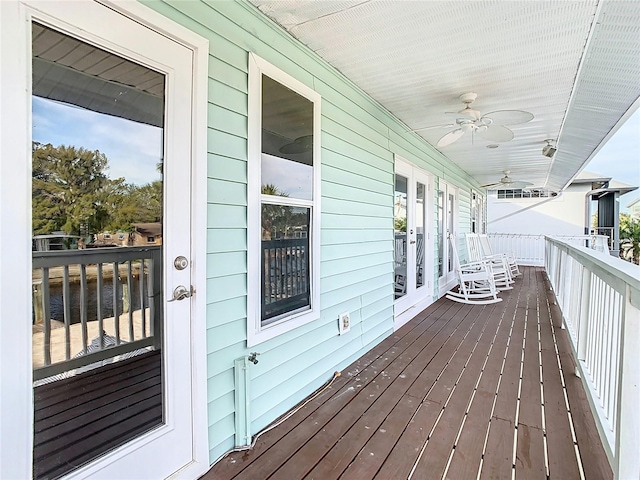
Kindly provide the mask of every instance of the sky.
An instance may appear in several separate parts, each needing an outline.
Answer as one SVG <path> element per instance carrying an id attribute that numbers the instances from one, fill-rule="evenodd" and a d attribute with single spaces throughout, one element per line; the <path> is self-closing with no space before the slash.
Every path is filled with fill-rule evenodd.
<path id="1" fill-rule="evenodd" d="M 640 188 L 640 109 L 629 118 L 594 157 L 584 169 L 588 171 L 605 175 L 616 181 Z M 640 197 L 640 189 L 621 196 L 620 201 L 620 212 L 629 212 L 627 206 L 633 201 Z"/>
<path id="2" fill-rule="evenodd" d="M 50 143 L 56 147 L 60 145 L 82 147 L 88 150 L 98 150 L 107 156 L 109 168 L 108 175 L 112 179 L 124 177 L 127 183 L 142 185 L 161 178 L 156 166 L 162 160 L 162 129 L 112 116 L 98 113 L 89 110 L 33 96 L 32 103 L 33 140 L 45 144 Z"/>

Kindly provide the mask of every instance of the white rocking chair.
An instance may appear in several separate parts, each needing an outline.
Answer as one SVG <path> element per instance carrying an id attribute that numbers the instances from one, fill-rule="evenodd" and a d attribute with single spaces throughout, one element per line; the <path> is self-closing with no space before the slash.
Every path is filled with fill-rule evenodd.
<path id="1" fill-rule="evenodd" d="M 471 304 L 493 304 L 503 300 L 497 296 L 498 290 L 495 283 L 491 265 L 486 262 L 471 262 L 463 264 L 460 263 L 455 242 L 450 237 L 455 264 L 455 268 L 459 283 L 457 291 L 451 290 L 446 293 L 445 297 L 451 300 L 462 303 Z"/>
<path id="2" fill-rule="evenodd" d="M 478 236 L 480 244 L 482 251 L 485 256 L 502 255 L 505 259 L 510 268 L 511 272 L 511 276 L 514 277 L 521 275 L 521 273 L 514 254 L 510 253 L 493 254 L 491 244 L 487 235 L 485 234 L 479 234 Z"/>
<path id="3" fill-rule="evenodd" d="M 495 284 L 500 291 L 513 289 L 512 285 L 514 281 L 511 273 L 512 271 L 506 259 L 503 255 L 492 255 L 490 256 L 484 255 L 479 236 L 478 234 L 470 233 L 465 234 L 468 257 L 471 262 L 486 262 L 491 264 Z"/>

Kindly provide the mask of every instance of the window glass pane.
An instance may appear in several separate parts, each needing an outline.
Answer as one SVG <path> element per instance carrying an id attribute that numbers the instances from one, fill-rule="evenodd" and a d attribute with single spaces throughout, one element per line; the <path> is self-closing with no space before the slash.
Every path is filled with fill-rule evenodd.
<path id="1" fill-rule="evenodd" d="M 273 194 L 308 200 L 313 200 L 313 102 L 264 75 L 262 79 L 262 132 L 261 181 L 264 193 L 265 188 Z"/>
<path id="2" fill-rule="evenodd" d="M 438 205 L 437 209 L 438 215 L 438 276 L 441 278 L 444 272 L 443 266 L 445 222 L 444 215 L 444 191 L 438 191 Z"/>
<path id="3" fill-rule="evenodd" d="M 426 212 L 425 208 L 426 202 L 426 188 L 424 184 L 418 182 L 416 185 L 416 263 L 416 289 L 424 285 L 424 265 L 425 261 L 424 248 L 425 244 L 424 240 L 425 228 L 425 216 Z"/>
<path id="4" fill-rule="evenodd" d="M 309 230 L 311 219 L 311 208 L 295 207 L 272 204 L 262 204 L 261 299 L 261 319 L 263 327 L 291 313 L 310 309 L 310 245 Z"/>
<path id="5" fill-rule="evenodd" d="M 406 295 L 407 263 L 407 259 L 406 255 L 407 249 L 407 198 L 408 178 L 396 174 L 395 179 L 394 206 L 394 230 L 395 238 L 394 249 L 395 271 L 395 299 Z"/>

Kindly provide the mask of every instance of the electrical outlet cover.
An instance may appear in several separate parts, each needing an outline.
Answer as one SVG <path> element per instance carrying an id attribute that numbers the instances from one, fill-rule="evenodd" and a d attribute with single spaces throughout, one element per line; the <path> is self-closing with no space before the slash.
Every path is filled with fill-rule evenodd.
<path id="1" fill-rule="evenodd" d="M 339 334 L 342 335 L 350 330 L 350 314 L 347 312 L 339 315 Z"/>

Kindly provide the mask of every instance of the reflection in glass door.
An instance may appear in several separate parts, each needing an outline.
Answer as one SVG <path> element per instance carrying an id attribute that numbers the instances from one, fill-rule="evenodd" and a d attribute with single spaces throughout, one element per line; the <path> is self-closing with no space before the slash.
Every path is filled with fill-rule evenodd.
<path id="1" fill-rule="evenodd" d="M 395 179 L 394 206 L 394 290 L 396 299 L 406 295 L 407 277 L 407 196 L 408 178 L 400 174 L 396 174 Z"/>
<path id="2" fill-rule="evenodd" d="M 429 185 L 429 178 L 426 173 L 414 166 L 398 159 L 396 163 L 394 202 L 394 287 L 397 312 L 402 312 L 431 296 L 429 279 L 431 275 L 429 267 L 429 258 L 424 254 L 434 250 L 428 247 L 429 233 L 427 229 L 430 209 L 428 197 Z"/>
<path id="3" fill-rule="evenodd" d="M 454 268 L 455 270 L 453 248 L 451 238 L 456 239 L 456 189 L 452 186 L 441 180 L 439 186 L 437 197 L 438 201 L 437 209 L 438 221 L 438 236 L 437 240 L 438 260 L 438 267 L 439 287 L 441 295 L 453 286 L 451 282 L 455 282 Z"/>
<path id="4" fill-rule="evenodd" d="M 32 317 L 34 400 L 34 429 L 33 478 L 57 478 L 144 433 L 164 423 L 163 334 L 163 168 L 165 75 L 37 23 L 33 23 L 32 93 L 33 136 L 32 157 L 33 308 Z"/>

